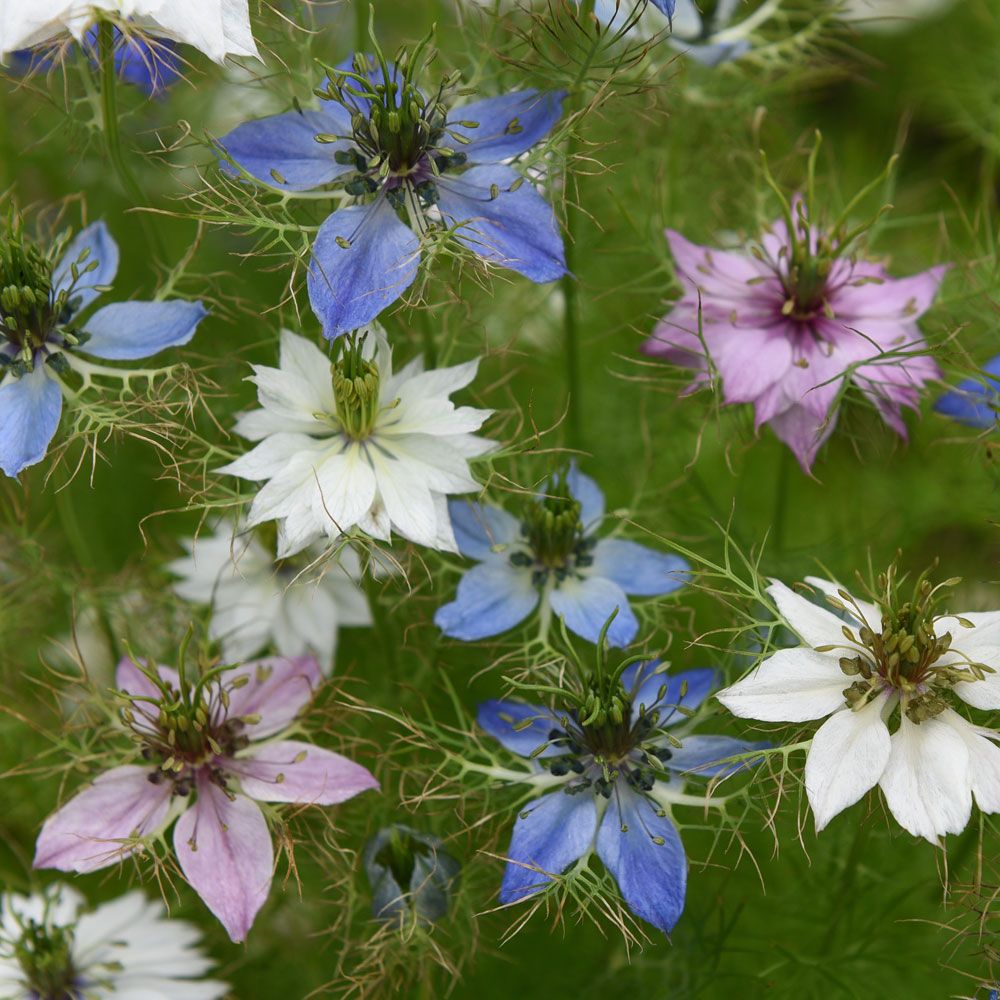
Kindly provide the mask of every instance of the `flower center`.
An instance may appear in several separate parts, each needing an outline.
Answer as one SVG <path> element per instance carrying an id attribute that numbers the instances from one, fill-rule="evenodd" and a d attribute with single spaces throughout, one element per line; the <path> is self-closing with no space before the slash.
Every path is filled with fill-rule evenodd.
<path id="1" fill-rule="evenodd" d="M 79 975 L 73 961 L 73 929 L 45 925 L 29 920 L 24 926 L 21 938 L 14 946 L 14 955 L 22 971 L 29 996 L 44 1000 L 81 1000 Z"/>
<path id="2" fill-rule="evenodd" d="M 518 567 L 534 567 L 535 583 L 539 585 L 546 581 L 551 572 L 559 583 L 576 570 L 590 566 L 593 561 L 592 551 L 597 541 L 585 537 L 581 516 L 581 504 L 570 494 L 564 474 L 549 488 L 548 495 L 527 505 L 520 528 L 525 548 L 514 551 L 510 557 L 511 564 Z"/>
<path id="3" fill-rule="evenodd" d="M 366 335 L 359 337 L 353 334 L 339 339 L 341 356 L 333 365 L 332 376 L 337 418 L 345 435 L 356 442 L 368 439 L 374 431 L 380 411 L 380 399 L 381 381 L 378 365 L 372 359 L 364 357 L 363 351 Z"/>

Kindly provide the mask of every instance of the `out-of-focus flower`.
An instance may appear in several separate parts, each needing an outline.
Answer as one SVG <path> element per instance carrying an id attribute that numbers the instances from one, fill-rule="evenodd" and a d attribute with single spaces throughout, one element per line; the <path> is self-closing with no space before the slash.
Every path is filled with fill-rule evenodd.
<path id="1" fill-rule="evenodd" d="M 843 0 L 842 10 L 838 13 L 842 19 L 849 22 L 859 30 L 883 33 L 900 32 L 912 27 L 922 19 L 929 18 L 942 13 L 953 4 L 955 0 Z"/>
<path id="2" fill-rule="evenodd" d="M 934 614 L 941 592 L 920 576 L 910 600 L 901 600 L 893 572 L 885 575 L 878 603 L 855 598 L 836 583 L 810 576 L 805 582 L 825 594 L 836 614 L 805 599 L 775 580 L 768 589 L 782 619 L 802 640 L 802 646 L 777 651 L 742 680 L 718 693 L 718 700 L 738 717 L 771 722 L 803 722 L 826 718 L 812 739 L 805 766 L 805 784 L 817 831 L 878 784 L 895 819 L 909 832 L 937 844 L 939 837 L 962 832 L 970 819 L 973 797 L 984 812 L 1000 812 L 1000 734 L 970 722 L 952 707 L 956 698 L 974 708 L 993 711 L 1000 707 L 1000 613 Z M 890 735 L 889 722 L 896 716 L 899 723 Z"/>
<path id="3" fill-rule="evenodd" d="M 280 368 L 253 366 L 261 408 L 239 417 L 236 432 L 259 445 L 220 471 L 246 479 L 266 482 L 252 502 L 246 522 L 249 527 L 277 519 L 279 559 L 297 553 L 320 537 L 333 539 L 355 528 L 374 538 L 388 541 L 392 530 L 418 544 L 455 552 L 456 546 L 447 506 L 447 494 L 472 492 L 479 487 L 469 474 L 468 460 L 492 450 L 494 443 L 473 435 L 493 411 L 455 406 L 448 397 L 474 380 L 478 361 L 426 372 L 418 358 L 394 374 L 390 349 L 380 330 L 337 340 L 335 362 L 305 338 L 286 331 L 281 334 Z"/>
<path id="4" fill-rule="evenodd" d="M 447 636 L 471 642 L 507 631 L 541 608 L 543 635 L 553 612 L 561 618 L 569 630 L 594 643 L 614 613 L 615 617 L 606 634 L 609 644 L 620 648 L 633 640 L 639 627 L 627 595 L 656 596 L 672 593 L 686 583 L 690 569 L 684 560 L 623 539 L 596 537 L 604 517 L 604 496 L 596 482 L 573 466 L 564 478 L 551 481 L 540 496 L 527 503 L 522 521 L 498 507 L 453 500 L 449 506 L 460 553 L 479 562 L 461 579 L 455 600 L 436 611 L 435 622 Z"/>
<path id="5" fill-rule="evenodd" d="M 192 681 L 170 668 L 141 669 L 128 658 L 119 663 L 116 682 L 125 705 L 120 715 L 142 750 L 142 764 L 128 764 L 108 770 L 45 821 L 37 841 L 34 867 L 88 873 L 114 865 L 146 847 L 146 841 L 177 818 L 172 842 L 183 875 L 236 942 L 244 940 L 270 890 L 274 864 L 271 834 L 257 801 L 317 805 L 337 804 L 378 785 L 367 769 L 331 751 L 284 736 L 323 678 L 313 657 L 266 659 Z"/>
<path id="6" fill-rule="evenodd" d="M 109 1000 L 128 997 L 145 1000 L 220 1000 L 229 992 L 227 984 L 202 978 L 213 966 L 199 948 L 200 932 L 189 922 L 168 918 L 163 903 L 151 901 L 138 891 L 89 909 L 83 897 L 67 886 L 56 885 L 31 896 L 12 894 L 0 895 L 0 994 L 7 1000 Z"/>
<path id="7" fill-rule="evenodd" d="M 963 380 L 956 388 L 942 395 L 934 404 L 934 410 L 958 422 L 970 426 L 983 429 L 992 428 L 996 425 L 1000 408 L 1000 354 L 986 363 L 982 370 L 984 375 Z"/>

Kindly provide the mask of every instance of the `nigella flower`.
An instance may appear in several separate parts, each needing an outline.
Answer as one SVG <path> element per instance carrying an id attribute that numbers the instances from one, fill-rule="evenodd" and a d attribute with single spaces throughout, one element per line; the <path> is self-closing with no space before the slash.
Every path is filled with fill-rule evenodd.
<path id="1" fill-rule="evenodd" d="M 123 371 L 96 366 L 80 356 L 81 352 L 98 358 L 125 361 L 145 358 L 167 348 L 188 343 L 207 312 L 200 302 L 172 301 L 112 303 L 87 316 L 90 307 L 114 280 L 119 260 L 119 250 L 102 221 L 83 230 L 57 259 L 24 239 L 20 222 L 0 237 L 0 469 L 11 478 L 43 458 L 60 422 L 64 393 L 72 400 L 73 392 L 64 384 L 63 377 L 71 372 L 122 377 Z"/>
<path id="2" fill-rule="evenodd" d="M 306 558 L 276 560 L 249 529 L 233 533 L 233 525 L 223 521 L 212 535 L 184 542 L 189 556 L 171 562 L 167 568 L 181 578 L 173 588 L 182 599 L 211 606 L 210 638 L 220 643 L 225 661 L 239 663 L 272 647 L 281 656 L 315 655 L 325 675 L 331 672 L 340 626 L 367 626 L 373 623 L 366 598 L 358 583 L 362 572 L 357 553 L 345 546 L 334 566 L 313 569 L 310 564 L 322 556 L 322 551 L 305 552 Z"/>
<path id="3" fill-rule="evenodd" d="M 723 705 L 739 717 L 772 722 L 804 722 L 826 718 L 813 737 L 805 766 L 805 785 L 818 832 L 878 783 L 893 816 L 908 832 L 936 843 L 941 835 L 961 832 L 969 821 L 973 797 L 984 812 L 1000 812 L 1000 734 L 972 723 L 952 707 L 961 703 L 990 712 L 1000 707 L 1000 613 L 934 614 L 940 591 L 920 576 L 909 600 L 902 600 L 893 570 L 882 577 L 878 603 L 855 598 L 836 583 L 810 577 L 805 581 L 825 595 L 838 614 L 823 609 L 774 580 L 768 590 L 781 616 L 804 644 L 775 652 L 745 678 L 717 694 Z"/>
<path id="4" fill-rule="evenodd" d="M 884 421 L 901 436 L 907 436 L 901 407 L 917 407 L 924 383 L 941 375 L 915 322 L 932 306 L 947 267 L 939 266 L 907 278 L 893 279 L 883 265 L 858 258 L 852 249 L 857 231 L 848 234 L 839 223 L 830 232 L 813 225 L 803 203 L 796 199 L 786 220 L 776 222 L 748 252 L 725 251 L 693 244 L 672 229 L 666 232 L 684 293 L 644 346 L 645 352 L 700 371 L 696 385 L 717 375 L 726 404 L 754 403 L 757 429 L 766 423 L 791 448 L 805 471 L 809 472 L 818 451 L 836 425 L 838 401 L 846 383 L 853 383 L 874 404 Z"/>
<path id="5" fill-rule="evenodd" d="M 0 896 L 0 995 L 9 1000 L 107 1000 L 129 997 L 146 1000 L 221 1000 L 228 992 L 227 984 L 202 978 L 214 964 L 198 948 L 200 934 L 195 926 L 185 921 L 168 918 L 162 902 L 149 900 L 138 890 L 90 909 L 83 897 L 67 886 L 55 885 L 30 896 L 9 893 Z"/>
<path id="6" fill-rule="evenodd" d="M 452 522 L 460 553 L 479 562 L 461 579 L 455 600 L 436 611 L 435 622 L 447 636 L 470 642 L 502 633 L 522 622 L 539 607 L 542 618 L 541 635 L 547 634 L 551 613 L 561 617 L 569 630 L 591 642 L 597 642 L 606 623 L 615 614 L 607 633 L 607 641 L 618 648 L 632 642 L 639 628 L 627 595 L 656 596 L 671 593 L 685 584 L 690 569 L 684 560 L 623 539 L 597 537 L 604 515 L 604 495 L 594 480 L 578 471 L 574 464 L 565 476 L 551 481 L 541 495 L 526 504 L 521 521 L 499 507 L 463 501 L 450 502 Z"/>
<path id="7" fill-rule="evenodd" d="M 265 483 L 252 502 L 245 524 L 250 527 L 272 520 L 278 520 L 278 559 L 297 553 L 321 536 L 332 539 L 355 528 L 376 539 L 389 540 L 392 529 L 417 544 L 454 551 L 456 547 L 447 507 L 447 494 L 472 492 L 479 487 L 468 471 L 468 460 L 492 449 L 493 443 L 473 435 L 493 411 L 454 406 L 448 396 L 473 381 L 478 361 L 426 372 L 418 358 L 394 374 L 390 348 L 379 330 L 336 341 L 334 361 L 306 339 L 286 331 L 281 334 L 280 369 L 254 365 L 254 381 L 263 408 L 241 415 L 236 424 L 237 433 L 260 444 L 219 471 Z"/>
<path id="8" fill-rule="evenodd" d="M 478 724 L 509 751 L 532 760 L 538 774 L 529 779 L 534 787 L 552 790 L 530 802 L 517 814 L 499 901 L 513 904 L 539 891 L 571 866 L 585 866 L 594 851 L 615 879 L 624 900 L 632 912 L 667 934 L 684 910 L 687 864 L 681 839 L 670 817 L 676 804 L 697 804 L 699 800 L 683 791 L 687 780 L 733 774 L 746 763 L 728 760 L 768 745 L 713 735 L 692 735 L 690 717 L 717 684 L 717 672 L 703 668 L 668 675 L 666 666 L 654 661 L 627 666 L 618 681 L 602 690 L 592 688 L 586 701 L 569 709 L 551 709 L 514 701 L 489 701 L 479 707 Z"/>
<path id="9" fill-rule="evenodd" d="M 423 238 L 431 231 L 452 231 L 457 240 L 489 263 L 513 270 L 539 283 L 553 281 L 566 273 L 563 244 L 550 206 L 508 161 L 527 152 L 549 132 L 560 116 L 564 94 L 524 90 L 452 108 L 450 80 L 432 94 L 424 94 L 415 83 L 419 59 L 393 65 L 358 54 L 353 63 L 336 71 L 323 86 L 320 110 L 298 110 L 241 125 L 219 141 L 224 153 L 247 174 L 268 185 L 297 192 L 333 185 L 354 202 L 337 210 L 324 222 L 315 241 L 308 279 L 310 301 L 328 340 L 367 324 L 405 292 L 417 274 Z"/>
<path id="10" fill-rule="evenodd" d="M 934 404 L 934 410 L 962 424 L 982 429 L 992 428 L 996 426 L 1000 401 L 1000 354 L 986 363 L 982 369 L 984 376 L 970 378 L 962 381 L 956 388 L 942 395 Z"/>
<path id="11" fill-rule="evenodd" d="M 170 668 L 141 669 L 128 658 L 119 663 L 116 680 L 124 706 L 120 714 L 140 752 L 137 762 L 109 769 L 45 821 L 37 841 L 34 867 L 87 873 L 109 867 L 142 850 L 176 818 L 172 844 L 183 875 L 236 942 L 243 940 L 270 891 L 274 862 L 271 834 L 257 801 L 331 806 L 379 785 L 365 768 L 338 754 L 284 735 L 323 679 L 317 661 L 311 657 L 267 659 L 226 671 L 212 670 L 194 681 Z"/>
<path id="12" fill-rule="evenodd" d="M 751 44 L 746 36 L 748 25 L 729 26 L 743 0 L 716 0 L 714 12 L 702 14 L 698 5 L 692 0 L 678 0 L 673 14 L 670 40 L 673 47 L 681 51 L 691 59 L 710 67 L 739 58 L 750 50 Z"/>
<path id="13" fill-rule="evenodd" d="M 249 12 L 249 0 L 199 0 L 195 3 L 165 2 L 161 0 L 13 0 L 4 0 L 0 18 L 0 61 L 13 52 L 36 47 L 70 33 L 80 43 L 87 31 L 97 20 L 128 21 L 131 27 L 154 36 L 192 45 L 219 63 L 228 55 L 259 57 L 252 33 Z"/>

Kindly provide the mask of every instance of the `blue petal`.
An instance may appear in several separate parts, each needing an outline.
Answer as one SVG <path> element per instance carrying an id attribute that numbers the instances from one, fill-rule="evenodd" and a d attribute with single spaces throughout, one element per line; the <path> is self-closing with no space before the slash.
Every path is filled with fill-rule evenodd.
<path id="1" fill-rule="evenodd" d="M 672 929 L 683 911 L 686 891 L 687 861 L 679 835 L 668 817 L 659 816 L 649 801 L 619 783 L 610 801 L 598 832 L 597 853 L 606 867 L 616 879 L 623 899 L 634 914 L 666 933 Z"/>
<path id="2" fill-rule="evenodd" d="M 588 641 L 596 643 L 604 626 L 617 607 L 618 611 L 607 633 L 607 642 L 613 647 L 624 647 L 634 639 L 638 631 L 638 622 L 622 589 L 612 581 L 599 577 L 591 576 L 583 579 L 567 578 L 550 593 L 549 601 L 553 611 L 563 619 L 567 628 Z"/>
<path id="3" fill-rule="evenodd" d="M 676 710 L 680 706 L 692 713 L 721 684 L 721 674 L 716 670 L 699 668 L 673 673 L 667 672 L 666 666 L 655 660 L 633 664 L 626 668 L 622 675 L 622 683 L 631 698 L 635 715 L 641 706 L 650 711 L 655 705 L 660 711 L 660 725 L 670 725 L 685 721 L 690 716 Z"/>
<path id="4" fill-rule="evenodd" d="M 700 735 L 683 738 L 680 749 L 671 743 L 665 743 L 673 753 L 663 766 L 672 771 L 710 778 L 722 775 L 729 775 L 758 763 L 760 759 L 739 763 L 715 764 L 720 760 L 754 750 L 768 748 L 771 744 L 766 741 L 751 742 L 720 735 Z"/>
<path id="5" fill-rule="evenodd" d="M 595 530 L 603 518 L 605 511 L 605 499 L 604 494 L 594 479 L 581 472 L 574 460 L 570 465 L 567 477 L 568 486 L 572 495 L 581 505 L 580 517 L 585 532 L 589 534 Z"/>
<path id="6" fill-rule="evenodd" d="M 324 110 L 293 111 L 242 124 L 219 140 L 219 145 L 247 173 L 268 185 L 298 191 L 322 187 L 354 167 L 335 162 L 335 153 L 351 148 L 352 143 L 344 140 L 333 143 L 322 143 L 315 141 L 318 134 L 346 135 L 351 131 L 350 120 L 339 106 L 330 104 L 340 111 L 340 115 Z M 222 168 L 233 174 L 232 167 L 223 162 Z"/>
<path id="7" fill-rule="evenodd" d="M 677 555 L 663 553 L 631 541 L 615 539 L 603 539 L 597 543 L 594 550 L 593 575 L 611 579 L 629 595 L 653 596 L 671 593 L 688 583 L 689 565 Z"/>
<path id="8" fill-rule="evenodd" d="M 387 77 L 374 55 L 369 53 L 357 53 L 336 65 L 335 69 L 341 72 L 356 72 L 354 64 L 357 57 L 366 61 L 367 69 L 360 75 L 365 76 L 374 87 L 384 86 L 388 80 L 398 85 L 400 74 L 398 65 L 394 63 L 388 63 L 389 76 Z M 344 98 L 349 102 L 361 113 L 366 117 L 370 115 L 371 103 L 367 98 L 348 93 L 345 89 Z M 330 81 L 330 76 L 325 76 L 319 89 L 325 91 Z M 346 81 L 346 85 L 357 87 L 356 81 Z"/>
<path id="9" fill-rule="evenodd" d="M 72 298 L 77 312 L 87 307 L 102 293 L 96 287 L 111 285 L 117 273 L 119 262 L 119 249 L 103 221 L 98 221 L 80 232 L 70 243 L 54 270 L 53 283 L 55 293 L 72 288 Z M 74 283 L 71 269 L 75 263 L 78 268 L 79 280 Z M 85 270 L 95 262 L 97 266 L 92 270 Z M 81 262 L 81 256 L 86 253 L 86 257 Z"/>
<path id="10" fill-rule="evenodd" d="M 553 281 L 566 274 L 565 253 L 553 210 L 531 185 L 509 166 L 491 165 L 474 167 L 458 177 L 443 176 L 436 182 L 439 194 L 439 207 L 449 226 L 458 226 L 456 236 L 460 242 L 488 262 L 513 270 L 538 283 Z M 519 181 L 520 186 L 510 190 Z"/>
<path id="11" fill-rule="evenodd" d="M 482 560 L 491 555 L 493 546 L 507 544 L 519 538 L 520 523 L 511 515 L 499 507 L 461 500 L 453 500 L 448 503 L 452 527 L 459 550 L 467 558 Z"/>
<path id="12" fill-rule="evenodd" d="M 0 468 L 9 477 L 16 477 L 24 469 L 42 460 L 58 427 L 62 408 L 62 396 L 58 383 L 48 375 L 44 364 L 39 362 L 31 372 L 19 379 L 9 380 L 0 390 Z"/>
<path id="13" fill-rule="evenodd" d="M 665 15 L 669 18 L 672 18 L 675 10 L 676 0 L 651 0 L 652 4 Z"/>
<path id="14" fill-rule="evenodd" d="M 159 39 L 152 43 L 140 37 L 130 37 L 122 41 L 122 34 L 118 26 L 113 26 L 115 49 L 115 65 L 119 76 L 125 81 L 140 88 L 149 95 L 157 95 L 180 77 L 180 61 L 175 44 L 169 40 Z M 82 47 L 94 65 L 99 63 L 99 25 L 95 24 L 85 34 Z"/>
<path id="15" fill-rule="evenodd" d="M 449 637 L 465 641 L 474 641 L 502 633 L 523 621 L 537 606 L 539 595 L 532 583 L 531 568 L 519 569 L 512 567 L 506 559 L 498 558 L 483 562 L 469 570 L 459 582 L 455 601 L 438 608 L 434 618 L 435 624 Z"/>
<path id="16" fill-rule="evenodd" d="M 134 301 L 111 304 L 102 308 L 86 323 L 84 330 L 91 338 L 80 348 L 86 353 L 108 360 L 131 360 L 149 357 L 167 348 L 186 344 L 191 340 L 199 323 L 208 314 L 202 303 L 173 300 L 162 302 L 146 302 Z"/>
<path id="17" fill-rule="evenodd" d="M 505 870 L 499 898 L 501 903 L 511 903 L 524 898 L 544 888 L 551 880 L 548 874 L 557 875 L 585 854 L 591 848 L 597 822 L 596 806 L 592 794 L 569 795 L 557 790 L 528 804 L 518 816 L 507 855 L 510 860 Z"/>
<path id="18" fill-rule="evenodd" d="M 942 395 L 934 404 L 934 410 L 960 423 L 977 428 L 991 428 L 996 425 L 1000 406 L 1000 380 L 996 377 L 972 378 L 964 380 L 953 390 Z M 992 359 L 983 366 L 982 371 L 988 376 L 1000 376 L 1000 355 Z"/>
<path id="19" fill-rule="evenodd" d="M 331 341 L 343 333 L 368 325 L 384 309 L 398 299 L 413 282 L 419 265 L 419 241 L 412 231 L 400 221 L 386 199 L 382 198 L 370 205 L 342 208 L 329 217 L 322 226 L 313 247 L 313 257 L 308 276 L 309 297 L 313 310 L 322 323 L 324 336 Z M 337 242 L 338 238 L 350 242 L 346 248 Z"/>
<path id="20" fill-rule="evenodd" d="M 465 154 L 471 163 L 495 163 L 517 156 L 531 148 L 549 132 L 561 116 L 566 92 L 540 92 L 532 88 L 478 101 L 453 109 L 449 114 L 448 131 L 468 139 L 466 144 L 447 136 L 442 144 Z M 455 121 L 478 123 L 477 127 L 469 128 Z M 519 127 L 517 131 L 509 131 L 511 124 L 516 121 Z"/>
<path id="21" fill-rule="evenodd" d="M 528 757 L 539 747 L 546 744 L 553 729 L 562 727 L 549 709 L 516 701 L 491 700 L 478 705 L 477 724 L 506 748 L 519 756 Z M 564 751 L 557 747 L 549 747 L 537 757 L 560 755 Z"/>

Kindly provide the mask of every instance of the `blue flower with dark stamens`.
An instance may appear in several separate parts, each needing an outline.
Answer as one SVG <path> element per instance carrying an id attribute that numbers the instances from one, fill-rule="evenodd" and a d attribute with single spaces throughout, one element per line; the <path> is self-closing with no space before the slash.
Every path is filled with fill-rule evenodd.
<path id="1" fill-rule="evenodd" d="M 540 777 L 548 770 L 555 788 L 523 807 L 515 822 L 499 899 L 507 905 L 542 891 L 556 876 L 596 854 L 616 880 L 622 897 L 633 913 L 668 934 L 683 912 L 688 867 L 682 842 L 670 814 L 672 806 L 685 801 L 683 789 L 687 779 L 729 776 L 748 764 L 724 760 L 769 746 L 718 735 L 690 735 L 690 717 L 718 683 L 717 672 L 703 668 L 667 675 L 665 665 L 653 661 L 627 666 L 613 695 L 588 707 L 589 715 L 577 708 L 564 712 L 518 702 L 490 701 L 479 706 L 477 724 L 514 754 L 534 760 Z"/>
<path id="2" fill-rule="evenodd" d="M 543 618 L 543 633 L 552 612 L 561 618 L 568 629 L 590 642 L 597 642 L 605 623 L 615 614 L 607 633 L 608 644 L 622 648 L 634 639 L 639 625 L 627 596 L 661 596 L 679 589 L 687 580 L 690 566 L 680 557 L 655 551 L 637 543 L 615 538 L 597 538 L 597 532 L 604 518 L 604 495 L 593 479 L 579 472 L 574 464 L 563 479 L 551 482 L 542 495 L 528 503 L 522 521 L 497 507 L 456 500 L 448 504 L 459 552 L 479 562 L 460 581 L 455 600 L 436 611 L 435 623 L 448 636 L 470 642 L 502 633 L 523 621 L 539 607 Z"/>
<path id="3" fill-rule="evenodd" d="M 954 389 L 942 395 L 934 404 L 934 410 L 958 422 L 969 426 L 983 429 L 992 428 L 996 425 L 1000 411 L 1000 354 L 986 363 L 982 369 L 984 375 L 964 380 Z"/>
<path id="4" fill-rule="evenodd" d="M 453 231 L 458 242 L 492 265 L 511 269 L 538 283 L 553 281 L 566 274 L 564 248 L 551 207 L 508 161 L 525 153 L 548 133 L 560 117 L 565 94 L 524 90 L 452 108 L 450 82 L 428 96 L 414 85 L 417 58 L 403 68 L 360 55 L 324 83 L 320 109 L 294 111 L 242 124 L 219 141 L 224 154 L 248 174 L 271 187 L 300 192 L 335 184 L 353 202 L 329 215 L 316 237 L 308 278 L 310 301 L 328 340 L 367 324 L 402 295 L 415 279 L 421 255 L 421 236 L 433 229 Z"/>
<path id="5" fill-rule="evenodd" d="M 114 279 L 119 264 L 119 249 L 102 221 L 83 229 L 56 262 L 24 238 L 19 225 L 0 235 L 0 469 L 11 478 L 43 458 L 60 422 L 64 388 L 60 375 L 72 369 L 89 372 L 94 367 L 79 357 L 80 351 L 97 358 L 124 361 L 145 358 L 167 348 L 188 343 L 207 312 L 200 302 L 173 301 L 151 302 L 130 301 L 109 304 L 85 318 L 90 307 Z"/>

